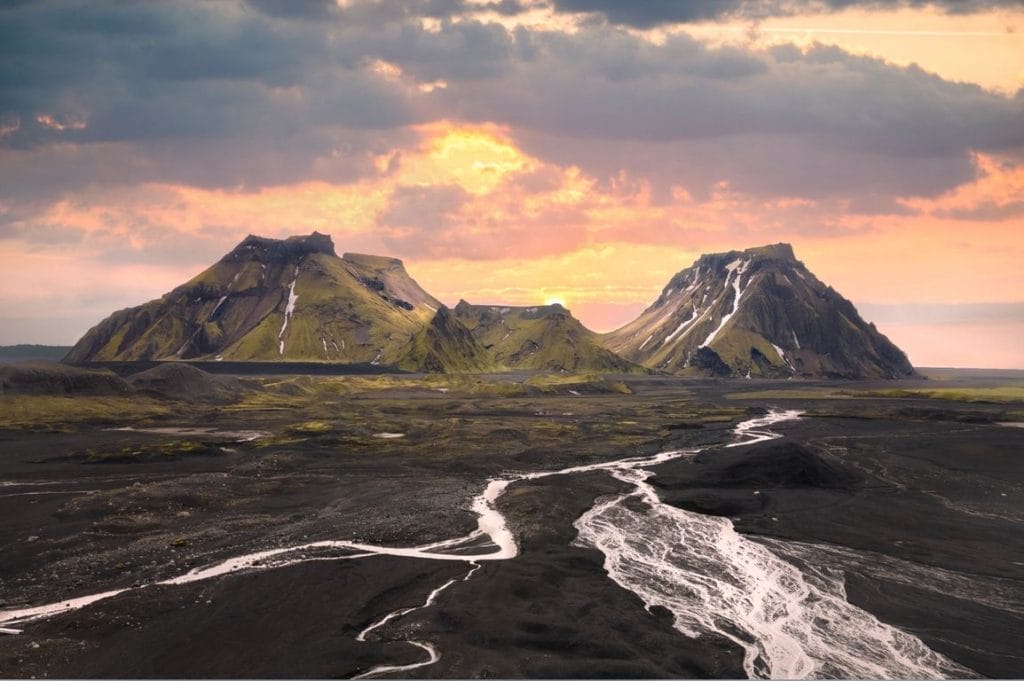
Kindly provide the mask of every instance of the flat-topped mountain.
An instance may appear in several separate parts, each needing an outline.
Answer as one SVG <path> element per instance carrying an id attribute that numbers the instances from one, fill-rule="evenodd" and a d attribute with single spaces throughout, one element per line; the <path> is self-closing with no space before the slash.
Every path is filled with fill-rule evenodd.
<path id="1" fill-rule="evenodd" d="M 355 363 L 398 364 L 409 340 L 430 321 L 442 304 L 416 284 L 398 259 L 347 253 L 339 259 L 329 235 L 315 234 L 281 240 L 249 236 L 213 266 L 157 300 L 115 313 L 88 332 L 72 349 L 66 358 L 68 362 L 201 359 L 250 360 L 319 360 Z"/>
<path id="2" fill-rule="evenodd" d="M 898 378 L 914 374 L 906 355 L 872 325 L 864 321 L 850 302 L 814 276 L 795 256 L 790 244 L 777 244 L 741 251 L 704 255 L 672 278 L 657 300 L 634 321 L 604 336 L 606 346 L 626 358 L 656 370 L 679 373 L 774 377 Z"/>
<path id="3" fill-rule="evenodd" d="M 573 372 L 589 371 L 612 372 L 630 372 L 642 369 L 603 347 L 599 334 L 585 328 L 569 311 L 559 304 L 527 307 L 484 305 L 473 305 L 463 300 L 454 307 L 455 318 L 471 331 L 477 342 L 489 352 L 497 364 L 508 368 Z"/>

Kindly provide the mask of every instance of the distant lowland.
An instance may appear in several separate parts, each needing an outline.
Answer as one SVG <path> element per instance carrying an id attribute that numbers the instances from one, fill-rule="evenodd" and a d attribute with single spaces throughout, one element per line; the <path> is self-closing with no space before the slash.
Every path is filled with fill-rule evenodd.
<path id="1" fill-rule="evenodd" d="M 47 360 L 58 361 L 65 357 L 72 348 L 72 346 L 31 344 L 16 344 L 18 345 L 0 346 L 0 363 L 5 363 L 29 360 Z"/>
<path id="2" fill-rule="evenodd" d="M 914 376 L 914 370 L 904 353 L 858 314 L 852 303 L 812 274 L 796 257 L 789 243 L 704 255 L 671 279 L 658 298 L 635 320 L 605 335 L 589 330 L 560 304 L 525 307 L 475 304 L 462 300 L 452 310 L 417 284 L 397 258 L 349 253 L 337 256 L 330 236 L 316 233 L 281 240 L 250 235 L 210 268 L 158 299 L 114 313 L 87 332 L 69 351 L 53 354 L 72 364 L 170 361 L 217 362 L 308 362 L 427 373 L 485 373 L 509 371 L 648 373 L 725 377 L 891 379 Z"/>

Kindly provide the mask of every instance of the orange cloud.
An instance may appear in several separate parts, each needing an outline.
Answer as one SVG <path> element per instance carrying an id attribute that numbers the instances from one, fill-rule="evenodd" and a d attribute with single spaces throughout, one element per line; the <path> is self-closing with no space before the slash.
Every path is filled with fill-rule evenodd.
<path id="1" fill-rule="evenodd" d="M 742 195 L 723 182 L 701 200 L 679 185 L 668 202 L 655 200 L 648 184 L 624 173 L 602 184 L 579 169 L 544 162 L 522 151 L 502 126 L 443 123 L 418 128 L 419 142 L 378 156 L 378 175 L 348 184 L 313 182 L 241 192 L 162 184 L 53 203 L 26 227 L 23 240 L 6 242 L 4 258 L 19 265 L 5 273 L 7 290 L 35 290 L 41 302 L 54 292 L 55 272 L 72 275 L 82 288 L 100 292 L 118 286 L 117 305 L 97 292 L 96 320 L 117 306 L 139 303 L 188 278 L 248 233 L 282 236 L 316 230 L 332 234 L 339 248 L 401 255 L 419 282 L 450 305 L 462 297 L 475 302 L 529 305 L 560 299 L 590 326 L 605 331 L 626 322 L 655 298 L 671 276 L 705 252 L 738 249 L 768 242 L 788 240 L 811 269 L 849 298 L 865 302 L 991 302 L 1019 300 L 1024 285 L 1019 262 L 1024 246 L 1020 217 L 997 220 L 963 217 L 973 209 L 1010 206 L 1024 194 L 1024 169 L 997 158 L 978 155 L 979 180 L 931 200 L 906 200 L 901 215 L 855 215 L 842 206 L 789 197 L 765 201 Z M 33 242 L 31 231 L 45 228 L 77 234 L 64 246 Z M 155 256 L 152 264 L 126 264 Z M 112 248 L 119 256 L 103 257 Z"/>
<path id="2" fill-rule="evenodd" d="M 1024 218 L 1024 164 L 1018 164 L 1006 159 L 1000 159 L 991 155 L 978 153 L 973 156 L 980 176 L 977 181 L 957 187 L 937 198 L 928 200 L 919 199 L 905 200 L 904 204 L 916 210 L 938 216 L 967 218 L 975 217 L 982 220 L 1017 220 L 1019 224 Z"/>

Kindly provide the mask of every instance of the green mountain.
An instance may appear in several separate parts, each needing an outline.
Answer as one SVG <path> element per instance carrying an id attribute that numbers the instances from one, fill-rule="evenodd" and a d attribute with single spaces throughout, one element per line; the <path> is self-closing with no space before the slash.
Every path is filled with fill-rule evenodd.
<path id="1" fill-rule="evenodd" d="M 398 363 L 398 368 L 415 371 L 423 371 L 435 373 L 478 373 L 493 372 L 499 369 L 492 356 L 476 339 L 470 330 L 458 321 L 447 307 L 441 306 L 429 324 L 411 338 L 402 358 Z"/>
<path id="2" fill-rule="evenodd" d="M 905 354 L 871 324 L 865 322 L 848 300 L 816 278 L 795 256 L 789 243 L 742 250 L 704 256 L 672 278 L 658 299 L 634 321 L 602 337 L 607 347 L 628 359 L 657 370 L 675 373 L 778 377 L 900 378 L 915 373 Z"/>
<path id="3" fill-rule="evenodd" d="M 162 360 L 307 361 L 314 360 L 344 363 L 371 363 L 415 371 L 444 372 L 486 372 L 510 368 L 567 371 L 625 371 L 638 369 L 600 346 L 597 335 L 587 330 L 561 306 L 530 308 L 488 308 L 461 303 L 454 313 L 418 286 L 396 258 L 348 253 L 337 258 L 330 237 L 317 234 L 280 240 L 250 236 L 210 268 L 158 300 L 115 313 L 88 332 L 67 354 L 67 362 Z"/>
<path id="4" fill-rule="evenodd" d="M 463 300 L 454 309 L 455 318 L 471 331 L 478 343 L 489 352 L 498 365 L 512 369 L 576 372 L 635 372 L 643 369 L 603 347 L 599 335 L 587 329 L 563 307 L 557 304 L 544 306 L 524 307 L 472 305 Z"/>
<path id="5" fill-rule="evenodd" d="M 404 358 L 409 340 L 433 318 L 441 303 L 418 286 L 397 259 L 356 254 L 336 255 L 330 236 L 317 234 L 280 240 L 249 236 L 213 266 L 157 300 L 115 313 L 88 332 L 67 354 L 67 362 L 154 360 L 315 360 L 350 363 L 365 362 L 394 365 Z"/>

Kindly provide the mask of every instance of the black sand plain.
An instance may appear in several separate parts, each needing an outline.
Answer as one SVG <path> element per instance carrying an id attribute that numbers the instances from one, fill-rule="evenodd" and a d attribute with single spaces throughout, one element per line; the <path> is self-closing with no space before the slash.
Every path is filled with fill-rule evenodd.
<path id="1" fill-rule="evenodd" d="M 804 409 L 807 417 L 775 427 L 787 437 L 753 446 L 713 450 L 659 466 L 652 480 L 663 500 L 681 508 L 730 517 L 740 531 L 794 562 L 826 563 L 844 572 L 850 602 L 922 638 L 929 646 L 986 677 L 1018 677 L 1024 674 L 1024 462 L 1024 428 L 1001 424 L 1024 421 L 1021 375 L 944 373 L 929 381 L 889 383 L 685 380 L 668 377 L 245 376 L 204 386 L 190 381 L 138 382 L 126 394 L 4 394 L 0 426 L 0 610 L 31 606 L 112 589 L 146 585 L 243 553 L 333 538 L 403 546 L 469 533 L 477 523 L 468 505 L 489 478 L 510 471 L 546 470 L 683 447 L 729 442 L 734 423 L 771 408 Z M 356 633 L 395 609 L 420 605 L 435 587 L 468 574 L 469 564 L 387 556 L 307 562 L 269 570 L 246 571 L 185 585 L 136 588 L 75 611 L 22 625 L 23 634 L 0 636 L 0 677 L 349 677 L 381 664 L 410 664 L 426 657 L 404 639 L 430 641 L 442 655 L 437 663 L 401 675 L 425 677 L 743 677 L 741 651 L 723 638 L 688 638 L 672 628 L 671 617 L 608 580 L 598 551 L 573 545 L 573 522 L 602 495 L 624 491 L 625 484 L 596 472 L 514 483 L 500 502 L 522 549 L 516 560 L 484 563 L 472 577 L 442 592 L 433 606 L 399 618 L 358 643 Z M 202 428 L 186 432 L 146 432 L 146 428 Z"/>

